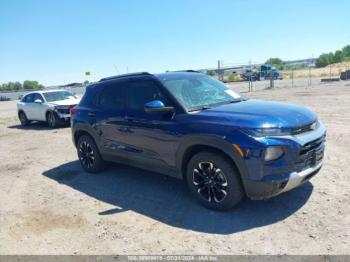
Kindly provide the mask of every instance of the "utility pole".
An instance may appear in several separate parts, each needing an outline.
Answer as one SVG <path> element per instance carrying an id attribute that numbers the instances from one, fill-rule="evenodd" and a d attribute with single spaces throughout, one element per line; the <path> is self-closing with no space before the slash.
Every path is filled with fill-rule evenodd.
<path id="1" fill-rule="evenodd" d="M 274 88 L 274 80 L 273 71 L 272 69 L 271 69 L 270 73 L 271 71 L 270 78 L 270 88 Z"/>
<path id="2" fill-rule="evenodd" d="M 311 86 L 311 66 L 309 66 L 309 75 L 308 86 Z"/>
<path id="3" fill-rule="evenodd" d="M 218 60 L 218 71 L 217 69 L 218 73 L 218 79 L 221 81 L 223 81 L 223 78 L 222 74 L 221 70 L 222 72 L 221 67 L 221 62 L 222 61 Z"/>
<path id="4" fill-rule="evenodd" d="M 249 60 L 250 70 L 249 85 L 249 92 L 252 92 L 253 90 L 253 84 L 252 79 L 253 75 L 252 64 L 251 60 Z"/>

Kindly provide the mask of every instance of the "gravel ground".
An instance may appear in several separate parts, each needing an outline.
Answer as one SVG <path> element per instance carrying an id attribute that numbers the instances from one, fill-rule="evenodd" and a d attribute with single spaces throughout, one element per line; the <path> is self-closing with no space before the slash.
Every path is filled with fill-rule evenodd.
<path id="1" fill-rule="evenodd" d="M 241 91 L 248 97 L 290 102 L 306 106 L 316 111 L 328 128 L 327 146 L 324 166 L 320 173 L 302 187 L 266 201 L 245 201 L 230 212 L 213 212 L 202 207 L 190 196 L 182 182 L 168 177 L 124 166 L 113 166 L 101 174 L 93 175 L 83 172 L 79 165 L 68 127 L 51 130 L 44 124 L 37 123 L 25 128 L 20 127 L 16 117 L 15 102 L 0 102 L 0 250 L 0 254 L 273 254 L 350 254 L 350 179 L 348 166 L 350 162 L 349 146 L 350 142 L 350 83 L 343 82 L 318 86 L 314 80 L 313 87 L 279 88 L 264 91 L 264 82 L 253 94 L 246 93 L 246 83 L 231 85 L 234 90 Z"/>

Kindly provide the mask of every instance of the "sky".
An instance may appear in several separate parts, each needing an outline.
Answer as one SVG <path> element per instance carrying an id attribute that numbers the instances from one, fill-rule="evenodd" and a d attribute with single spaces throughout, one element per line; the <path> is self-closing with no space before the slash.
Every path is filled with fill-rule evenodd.
<path id="1" fill-rule="evenodd" d="M 56 85 L 87 80 L 95 81 L 103 77 L 131 72 L 147 71 L 155 74 L 169 70 L 215 68 L 219 59 L 225 64 L 236 64 L 261 63 L 272 57 L 278 57 L 284 60 L 289 60 L 316 57 L 324 52 L 335 51 L 350 43 L 350 1 L 345 0 L 216 0 L 47 0 L 0 0 L 0 83 L 12 81 L 36 80 L 45 85 Z M 90 71 L 92 76 L 85 76 L 85 71 Z"/>

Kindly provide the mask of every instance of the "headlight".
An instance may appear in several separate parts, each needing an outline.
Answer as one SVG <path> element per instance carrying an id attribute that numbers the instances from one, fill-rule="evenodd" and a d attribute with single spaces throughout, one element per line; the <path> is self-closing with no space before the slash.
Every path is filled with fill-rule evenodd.
<path id="1" fill-rule="evenodd" d="M 283 155 L 283 148 L 279 146 L 270 146 L 272 147 L 268 147 L 265 151 L 264 160 L 266 161 L 270 161 L 275 160 L 279 158 Z"/>
<path id="2" fill-rule="evenodd" d="M 289 128 L 258 128 L 254 129 L 243 129 L 244 132 L 255 137 L 274 136 L 283 136 L 290 135 L 292 134 L 292 130 Z"/>

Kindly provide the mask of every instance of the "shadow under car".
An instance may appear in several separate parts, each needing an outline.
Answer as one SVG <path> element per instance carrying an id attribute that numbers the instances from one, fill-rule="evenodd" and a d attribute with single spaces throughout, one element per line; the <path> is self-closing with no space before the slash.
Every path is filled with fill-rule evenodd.
<path id="1" fill-rule="evenodd" d="M 100 201 L 115 205 L 115 208 L 108 210 L 101 210 L 98 215 L 115 215 L 123 211 L 131 210 L 171 226 L 202 232 L 220 234 L 229 234 L 275 223 L 289 217 L 306 203 L 313 190 L 313 185 L 309 181 L 302 186 L 271 199 L 263 201 L 256 201 L 246 200 L 230 211 L 222 212 L 212 211 L 200 205 L 191 195 L 183 181 L 166 176 L 122 165 L 114 165 L 100 174 L 89 174 L 83 171 L 78 161 L 73 161 L 46 171 L 42 175 L 68 186 Z"/>

